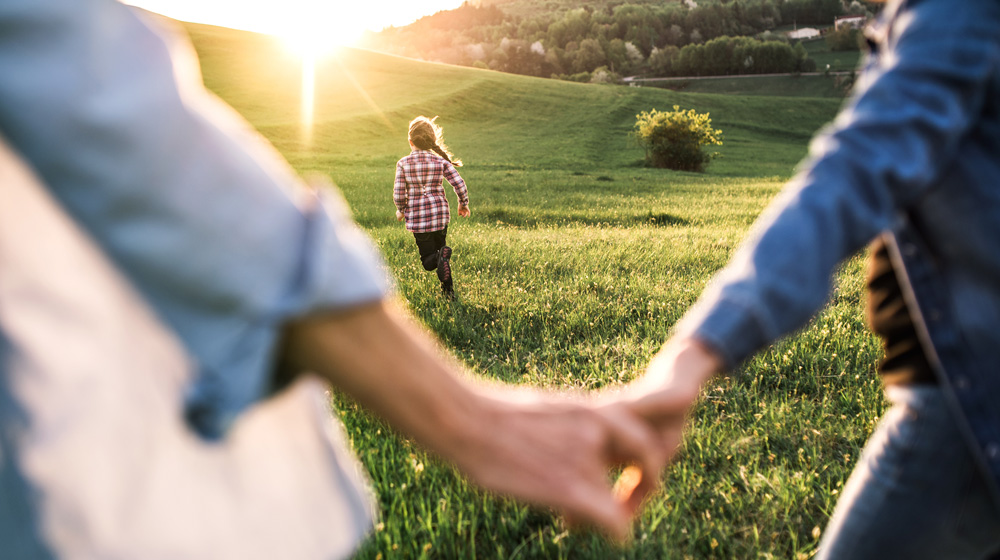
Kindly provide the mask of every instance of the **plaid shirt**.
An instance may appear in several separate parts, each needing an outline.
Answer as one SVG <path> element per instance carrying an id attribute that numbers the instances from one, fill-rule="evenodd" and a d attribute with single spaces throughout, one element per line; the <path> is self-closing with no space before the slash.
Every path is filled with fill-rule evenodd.
<path id="1" fill-rule="evenodd" d="M 468 206 L 469 200 L 465 182 L 451 163 L 433 152 L 422 150 L 414 150 L 411 154 L 399 160 L 397 164 L 393 193 L 393 198 L 396 208 L 403 212 L 407 230 L 416 233 L 439 231 L 446 227 L 450 219 L 450 210 L 442 182 L 444 178 L 452 185 L 461 206 Z"/>

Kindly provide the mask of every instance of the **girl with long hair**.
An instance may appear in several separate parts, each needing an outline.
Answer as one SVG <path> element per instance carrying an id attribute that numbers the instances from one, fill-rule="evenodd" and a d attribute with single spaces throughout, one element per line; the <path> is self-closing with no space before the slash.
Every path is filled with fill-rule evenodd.
<path id="1" fill-rule="evenodd" d="M 447 180 L 456 193 L 459 203 L 458 214 L 463 217 L 470 217 L 468 192 L 466 184 L 455 168 L 462 165 L 461 161 L 454 158 L 443 141 L 442 128 L 435 123 L 435 119 L 419 116 L 410 122 L 408 136 L 411 153 L 397 162 L 393 193 L 397 220 L 404 221 L 407 230 L 413 233 L 423 267 L 428 271 L 436 270 L 443 294 L 450 299 L 454 298 L 453 280 L 450 262 L 452 248 L 446 242 L 447 228 L 450 218 L 450 210 L 443 186 L 443 180 Z"/>

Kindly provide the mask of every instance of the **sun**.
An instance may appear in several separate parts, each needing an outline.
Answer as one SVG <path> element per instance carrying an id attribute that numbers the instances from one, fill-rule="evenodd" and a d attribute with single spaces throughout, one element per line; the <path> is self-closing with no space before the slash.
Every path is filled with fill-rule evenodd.
<path id="1" fill-rule="evenodd" d="M 303 146 L 311 147 L 313 133 L 316 123 L 315 109 L 317 76 L 324 60 L 336 56 L 340 48 L 354 44 L 360 37 L 364 29 L 358 18 L 352 17 L 352 12 L 342 8 L 338 11 L 333 11 L 334 3 L 323 3 L 299 4 L 301 10 L 287 9 L 280 21 L 273 22 L 272 34 L 279 38 L 287 50 L 301 60 L 301 116 L 300 120 Z"/>
<path id="2" fill-rule="evenodd" d="M 272 34 L 280 38 L 285 47 L 292 52 L 305 58 L 319 59 L 329 55 L 340 47 L 353 45 L 359 40 L 364 30 L 362 26 L 343 14 L 332 18 L 323 14 L 293 19 Z"/>

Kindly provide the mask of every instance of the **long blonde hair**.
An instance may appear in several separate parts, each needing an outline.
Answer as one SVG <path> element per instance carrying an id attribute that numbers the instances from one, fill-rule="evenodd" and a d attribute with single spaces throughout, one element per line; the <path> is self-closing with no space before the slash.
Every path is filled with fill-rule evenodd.
<path id="1" fill-rule="evenodd" d="M 457 167 L 463 166 L 461 160 L 455 158 L 443 141 L 443 132 L 440 126 L 435 123 L 436 117 L 429 119 L 424 116 L 418 116 L 409 123 L 408 139 L 418 150 L 429 150 L 433 151 Z"/>

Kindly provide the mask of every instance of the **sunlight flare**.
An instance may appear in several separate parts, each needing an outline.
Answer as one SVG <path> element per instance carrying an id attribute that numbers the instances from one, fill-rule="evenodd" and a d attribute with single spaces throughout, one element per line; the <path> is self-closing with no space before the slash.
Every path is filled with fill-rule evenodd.
<path id="1" fill-rule="evenodd" d="M 302 138 L 303 144 L 308 147 L 312 145 L 312 136 L 315 123 L 315 79 L 316 61 L 314 56 L 310 55 L 305 55 L 302 59 L 302 71 L 301 114 Z"/>

